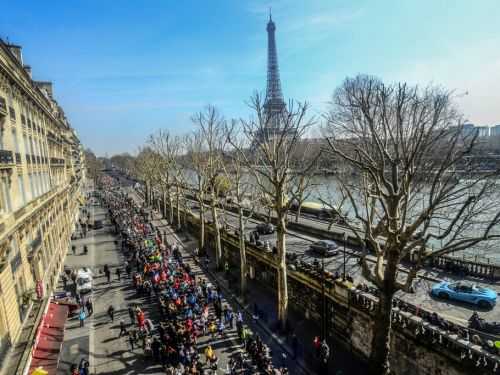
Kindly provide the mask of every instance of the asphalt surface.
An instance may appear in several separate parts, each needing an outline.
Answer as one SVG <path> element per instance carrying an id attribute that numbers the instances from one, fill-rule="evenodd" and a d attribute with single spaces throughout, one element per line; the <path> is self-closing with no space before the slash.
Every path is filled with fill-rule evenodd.
<path id="1" fill-rule="evenodd" d="M 469 277 L 461 278 L 438 269 L 424 269 L 419 274 L 419 278 L 414 281 L 415 293 L 408 294 L 401 291 L 397 293 L 397 297 L 420 308 L 436 312 L 445 318 L 453 322 L 466 325 L 468 319 L 476 310 L 481 317 L 489 321 L 500 321 L 500 308 L 498 304 L 493 308 L 482 310 L 475 305 L 448 300 L 440 300 L 430 295 L 431 288 L 439 281 L 458 281 L 465 280 L 477 285 L 495 290 L 498 294 L 500 290 L 500 282 L 492 282 L 479 278 Z M 287 253 L 297 254 L 298 259 L 310 263 L 316 261 L 321 262 L 321 257 L 309 249 L 311 243 L 318 240 L 318 238 L 289 230 L 286 239 Z M 370 284 L 361 276 L 361 269 L 358 264 L 359 254 L 358 249 L 346 245 L 346 272 L 357 282 L 363 282 Z M 339 249 L 339 254 L 325 259 L 325 269 L 333 273 L 337 272 L 341 274 L 344 266 L 343 245 Z M 319 220 L 315 220 L 305 217 L 300 217 L 301 223 L 327 230 L 328 224 Z M 237 215 L 227 210 L 224 217 L 229 228 L 238 228 Z M 260 241 L 269 241 L 271 249 L 276 241 L 276 234 L 260 235 Z M 246 229 L 247 234 L 254 231 L 259 221 L 250 219 Z M 198 215 L 199 209 L 197 202 L 192 201 L 191 208 L 193 214 Z M 131 187 L 132 182 L 122 177 L 120 181 Z M 211 221 L 211 210 L 206 210 L 205 217 Z M 331 230 L 345 231 L 345 228 L 333 226 Z M 400 272 L 400 278 L 405 279 L 404 272 Z M 294 220 L 295 215 L 291 215 L 289 220 Z"/>

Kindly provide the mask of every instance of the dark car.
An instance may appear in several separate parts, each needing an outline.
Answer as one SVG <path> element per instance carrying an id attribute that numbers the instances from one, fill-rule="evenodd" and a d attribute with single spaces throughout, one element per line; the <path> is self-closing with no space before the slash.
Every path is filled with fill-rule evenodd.
<path id="1" fill-rule="evenodd" d="M 315 242 L 310 245 L 310 249 L 315 252 L 324 256 L 330 256 L 337 255 L 339 246 L 336 242 L 329 240 L 320 240 Z"/>
<path id="2" fill-rule="evenodd" d="M 274 233 L 275 229 L 274 225 L 270 223 L 261 223 L 256 226 L 256 229 L 259 234 L 270 234 Z"/>
<path id="3" fill-rule="evenodd" d="M 96 220 L 95 222 L 94 220 L 93 229 L 95 230 L 103 228 L 103 222 L 100 220 Z"/>

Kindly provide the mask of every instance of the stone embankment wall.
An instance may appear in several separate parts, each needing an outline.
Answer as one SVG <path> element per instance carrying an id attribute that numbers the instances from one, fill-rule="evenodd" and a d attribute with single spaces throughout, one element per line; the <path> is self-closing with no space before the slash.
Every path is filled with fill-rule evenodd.
<path id="1" fill-rule="evenodd" d="M 396 375 L 480 375 L 500 372 L 500 357 L 487 351 L 480 345 L 473 344 L 470 340 L 472 335 L 465 328 L 450 324 L 446 331 L 429 323 L 427 318 L 431 313 L 396 300 L 392 318 L 393 330 L 391 367 Z M 367 359 L 370 353 L 373 328 L 373 312 L 378 301 L 375 295 L 357 290 L 351 283 L 334 280 L 331 274 L 322 276 L 320 271 L 307 264 L 290 265 L 288 277 L 290 306 L 305 315 L 304 317 L 320 324 L 323 283 L 327 306 L 326 308 L 328 339 L 333 340 L 335 345 L 343 345 L 362 359 Z M 248 266 L 252 268 L 251 274 L 273 293 L 275 282 L 277 261 L 271 253 L 247 243 Z M 237 234 L 224 232 L 222 237 L 225 257 L 232 265 L 231 269 L 238 270 L 239 264 L 239 248 Z M 196 235 L 199 225 L 199 219 L 189 213 L 180 217 L 186 217 L 187 223 L 183 223 Z M 207 236 L 211 236 L 213 230 L 209 222 L 206 226 Z M 165 207 L 162 203 L 159 207 Z"/>

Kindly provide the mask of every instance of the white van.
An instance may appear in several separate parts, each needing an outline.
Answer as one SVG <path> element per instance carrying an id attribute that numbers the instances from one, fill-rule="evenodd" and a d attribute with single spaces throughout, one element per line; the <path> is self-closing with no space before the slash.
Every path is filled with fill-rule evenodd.
<path id="1" fill-rule="evenodd" d="M 77 274 L 76 283 L 76 289 L 77 293 L 82 294 L 88 293 L 91 292 L 92 288 L 92 284 L 93 274 L 91 270 L 87 268 L 83 268 L 78 270 Z"/>

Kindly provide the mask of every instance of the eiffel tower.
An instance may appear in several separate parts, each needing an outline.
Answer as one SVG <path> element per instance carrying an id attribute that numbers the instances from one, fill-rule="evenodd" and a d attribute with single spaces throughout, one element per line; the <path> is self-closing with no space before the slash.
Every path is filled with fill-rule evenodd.
<path id="1" fill-rule="evenodd" d="M 256 132 L 254 142 L 257 143 L 265 142 L 279 135 L 280 131 L 280 118 L 283 111 L 286 111 L 286 105 L 284 101 L 281 86 L 277 54 L 275 35 L 276 26 L 272 19 L 271 12 L 266 28 L 268 36 L 267 80 L 266 97 L 265 96 L 264 107 L 265 127 Z"/>

